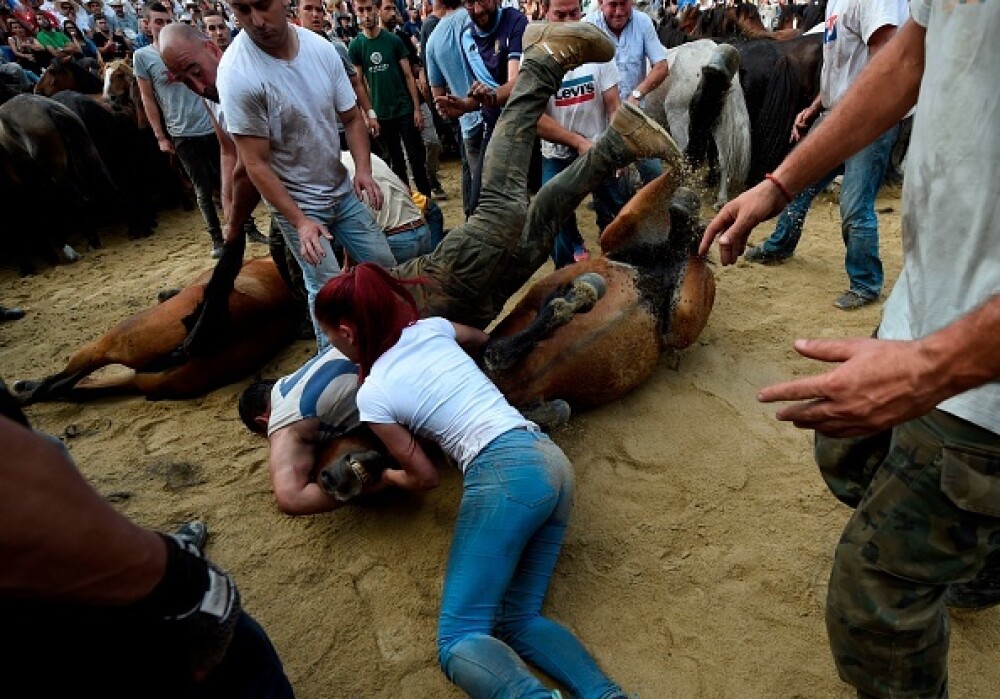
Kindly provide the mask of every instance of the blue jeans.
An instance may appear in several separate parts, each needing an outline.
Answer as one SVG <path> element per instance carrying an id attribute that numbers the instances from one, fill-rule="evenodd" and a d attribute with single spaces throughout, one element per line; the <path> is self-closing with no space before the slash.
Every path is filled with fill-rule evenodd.
<path id="1" fill-rule="evenodd" d="M 850 289 L 866 299 L 876 299 L 882 291 L 883 269 L 879 254 L 878 224 L 875 209 L 875 201 L 887 168 L 898 130 L 898 125 L 892 127 L 859 153 L 803 191 L 787 206 L 779 217 L 774 233 L 760 246 L 765 252 L 784 257 L 792 255 L 800 239 L 806 215 L 814 198 L 829 185 L 838 174 L 844 174 L 840 197 L 842 233 L 846 248 L 845 265 L 850 282 Z"/>
<path id="2" fill-rule="evenodd" d="M 412 230 L 387 236 L 387 242 L 397 262 L 403 262 L 430 252 L 435 246 L 433 242 L 433 233 L 426 223 Z"/>
<path id="3" fill-rule="evenodd" d="M 658 177 L 662 174 L 662 163 L 660 159 L 656 158 L 649 158 L 636 161 L 636 167 L 643 185 L 647 184 Z"/>
<path id="4" fill-rule="evenodd" d="M 373 262 L 387 268 L 395 265 L 395 260 L 386 238 L 371 213 L 353 193 L 348 193 L 333 202 L 330 207 L 318 210 L 302 209 L 306 216 L 323 224 L 346 250 L 353 260 L 360 262 Z M 325 253 L 318 265 L 309 264 L 302 255 L 298 232 L 285 217 L 273 209 L 272 214 L 280 229 L 288 249 L 292 253 L 302 270 L 310 314 L 316 334 L 319 353 L 331 346 L 316 322 L 313 305 L 318 291 L 331 279 L 341 272 L 330 241 L 322 238 L 320 242 Z"/>
<path id="5" fill-rule="evenodd" d="M 593 191 L 593 198 L 597 220 L 597 225 L 600 232 L 617 216 L 625 202 L 616 180 L 613 175 L 603 180 Z M 574 262 L 575 245 L 582 243 L 582 237 L 578 230 L 575 212 L 571 212 L 563 222 L 555 239 L 552 252 L 552 259 L 557 269 Z M 542 181 L 543 185 L 568 168 L 578 157 L 565 158 L 542 158 Z"/>
<path id="6" fill-rule="evenodd" d="M 445 577 L 438 631 L 439 662 L 448 678 L 472 697 L 550 698 L 554 696 L 529 671 L 524 661 L 528 661 L 584 699 L 608 699 L 625 695 L 600 669 L 590 654 L 568 629 L 540 615 L 543 601 L 559 556 L 572 506 L 574 483 L 571 465 L 558 447 L 544 433 L 514 429 L 493 440 L 469 465 L 465 474 L 464 489 Z"/>

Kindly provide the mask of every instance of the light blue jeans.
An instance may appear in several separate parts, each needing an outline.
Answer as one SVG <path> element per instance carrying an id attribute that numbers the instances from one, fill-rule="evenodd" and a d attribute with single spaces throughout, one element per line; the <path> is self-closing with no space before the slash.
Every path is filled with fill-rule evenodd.
<path id="1" fill-rule="evenodd" d="M 569 629 L 540 615 L 543 601 L 559 556 L 572 507 L 574 485 L 572 467 L 563 453 L 544 433 L 514 429 L 493 440 L 470 464 L 465 474 L 464 489 L 447 567 L 438 632 L 439 661 L 447 677 L 474 699 L 482 697 L 547 698 L 555 696 L 526 667 L 527 660 L 582 699 L 606 699 L 625 697 L 620 688 L 602 672 L 593 658 Z"/>
<path id="2" fill-rule="evenodd" d="M 878 224 L 875 209 L 875 201 L 887 168 L 898 130 L 898 125 L 892 127 L 867 147 L 799 194 L 784 210 L 779 217 L 774 233 L 760 246 L 765 252 L 781 257 L 788 257 L 792 255 L 800 239 L 805 219 L 814 198 L 828 186 L 838 174 L 844 174 L 840 197 L 842 235 L 846 246 L 845 266 L 850 282 L 850 289 L 866 299 L 877 299 L 882 290 L 883 270 L 879 254 Z"/>
<path id="3" fill-rule="evenodd" d="M 395 259 L 386 238 L 371 213 L 352 192 L 337 199 L 326 209 L 302 209 L 305 216 L 324 224 L 355 262 L 373 262 L 387 268 L 395 265 Z M 306 288 L 309 311 L 316 334 L 319 353 L 331 346 L 315 320 L 314 303 L 318 291 L 341 271 L 330 241 L 322 238 L 320 242 L 325 253 L 318 265 L 312 265 L 302 256 L 300 240 L 297 230 L 284 216 L 272 209 L 272 214 L 280 229 L 289 251 L 293 254 L 303 272 L 303 280 Z"/>
<path id="4" fill-rule="evenodd" d="M 435 249 L 432 231 L 426 223 L 412 230 L 387 236 L 387 241 L 393 255 L 397 262 L 404 262 L 427 253 Z"/>

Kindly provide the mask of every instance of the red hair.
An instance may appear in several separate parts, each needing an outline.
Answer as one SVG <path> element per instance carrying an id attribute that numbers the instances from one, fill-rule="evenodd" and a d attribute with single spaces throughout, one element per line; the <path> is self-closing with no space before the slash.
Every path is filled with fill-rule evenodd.
<path id="1" fill-rule="evenodd" d="M 355 329 L 360 364 L 359 381 L 366 377 L 375 361 L 399 340 L 402 330 L 416 321 L 419 315 L 415 302 L 403 285 L 421 283 L 421 280 L 399 280 L 374 263 L 362 263 L 353 267 L 326 283 L 316 296 L 314 309 L 317 321 L 323 325 L 332 327 L 346 322 Z"/>

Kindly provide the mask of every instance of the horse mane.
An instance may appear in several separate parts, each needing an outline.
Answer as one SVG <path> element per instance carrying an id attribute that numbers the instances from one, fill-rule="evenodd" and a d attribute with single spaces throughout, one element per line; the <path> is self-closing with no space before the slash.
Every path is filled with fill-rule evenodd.
<path id="1" fill-rule="evenodd" d="M 774 63 L 760 99 L 760 107 L 752 127 L 751 146 L 751 165 L 746 184 L 751 186 L 761 181 L 766 173 L 776 168 L 787 154 L 790 148 L 789 137 L 799 106 L 796 99 L 798 83 L 796 71 L 788 56 L 779 54 Z"/>

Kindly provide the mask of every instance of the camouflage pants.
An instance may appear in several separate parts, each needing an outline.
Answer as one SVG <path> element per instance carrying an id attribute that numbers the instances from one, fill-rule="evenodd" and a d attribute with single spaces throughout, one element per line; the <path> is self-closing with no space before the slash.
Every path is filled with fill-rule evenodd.
<path id="1" fill-rule="evenodd" d="M 857 688 L 860 697 L 914 698 L 947 697 L 948 606 L 980 608 L 1000 602 L 1000 436 L 938 410 L 921 418 L 899 426 L 890 433 L 861 439 L 835 440 L 817 435 L 816 457 L 824 478 L 837 496 L 857 508 L 837 546 L 827 600 L 827 626 L 834 658 L 842 679 Z"/>

